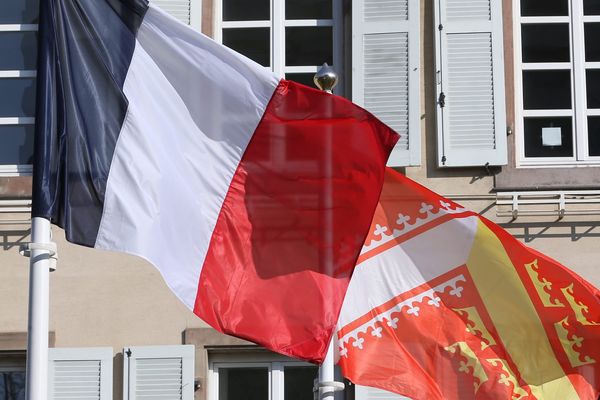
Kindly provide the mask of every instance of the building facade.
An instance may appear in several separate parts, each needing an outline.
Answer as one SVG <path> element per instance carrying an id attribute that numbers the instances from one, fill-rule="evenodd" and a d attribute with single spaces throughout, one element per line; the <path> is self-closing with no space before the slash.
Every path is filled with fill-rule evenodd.
<path id="1" fill-rule="evenodd" d="M 342 79 L 334 92 L 362 105 L 400 133 L 401 137 L 388 164 L 429 188 L 501 224 L 519 239 L 571 268 L 593 284 L 600 285 L 598 233 L 600 218 L 600 96 L 595 86 L 600 84 L 600 2 L 590 0 L 275 0 L 158 0 L 154 1 L 177 18 L 287 78 L 311 85 L 314 73 L 324 61 L 333 66 Z M 86 391 L 100 399 L 131 399 L 143 393 L 159 393 L 157 398 L 294 400 L 312 398 L 312 384 L 317 367 L 282 357 L 212 330 L 182 305 L 168 289 L 157 271 L 144 261 L 131 256 L 96 251 L 67 243 L 60 228 L 52 229 L 59 251 L 58 269 L 50 275 L 50 367 L 51 397 Z M 24 379 L 28 290 L 28 261 L 18 253 L 19 245 L 28 241 L 35 103 L 36 40 L 38 0 L 13 0 L 0 3 L 0 300 L 0 399 L 20 399 Z M 369 389 L 350 385 L 340 398 L 364 400 L 378 397 Z"/>

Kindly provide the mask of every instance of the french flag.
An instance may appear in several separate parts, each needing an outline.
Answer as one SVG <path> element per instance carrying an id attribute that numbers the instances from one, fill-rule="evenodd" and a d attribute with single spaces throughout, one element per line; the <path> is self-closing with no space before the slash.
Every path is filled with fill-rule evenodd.
<path id="1" fill-rule="evenodd" d="M 369 228 L 383 182 L 385 162 L 399 136 L 367 112 L 345 99 L 278 78 L 272 72 L 189 28 L 143 0 L 50 0 L 41 2 L 36 138 L 32 216 L 46 218 L 63 228 L 69 241 L 86 246 L 137 255 L 154 264 L 177 297 L 201 318 L 220 331 L 253 341 L 277 352 L 320 363 L 332 336 L 352 271 Z"/>

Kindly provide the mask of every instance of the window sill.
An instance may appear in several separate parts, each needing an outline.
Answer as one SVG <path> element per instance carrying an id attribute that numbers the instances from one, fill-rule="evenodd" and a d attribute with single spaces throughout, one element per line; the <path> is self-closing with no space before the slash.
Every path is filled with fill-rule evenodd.
<path id="1" fill-rule="evenodd" d="M 32 192 L 32 176 L 14 176 L 10 177 L 4 176 L 0 176 L 0 199 L 30 199 Z"/>

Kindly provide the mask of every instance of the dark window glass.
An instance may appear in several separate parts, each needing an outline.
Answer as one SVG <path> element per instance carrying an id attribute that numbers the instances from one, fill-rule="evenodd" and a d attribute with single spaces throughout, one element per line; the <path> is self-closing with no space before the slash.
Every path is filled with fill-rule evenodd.
<path id="1" fill-rule="evenodd" d="M 286 79 L 294 81 L 316 89 L 316 87 L 313 80 L 315 74 L 313 73 L 289 73 L 287 74 L 286 75 Z"/>
<path id="2" fill-rule="evenodd" d="M 23 70 L 21 69 L 31 70 L 36 69 L 37 47 L 37 36 L 36 32 L 0 32 L 0 54 L 3 54 L 0 58 L 0 70 Z"/>
<path id="3" fill-rule="evenodd" d="M 318 372 L 318 368 L 314 366 L 296 366 L 292 367 L 284 367 L 284 398 L 287 400 L 313 400 L 313 388 L 314 380 L 317 376 Z"/>
<path id="4" fill-rule="evenodd" d="M 25 372 L 0 372 L 0 399 L 5 400 L 25 400 Z"/>
<path id="5" fill-rule="evenodd" d="M 0 79 L 0 117 L 33 117 L 35 109 L 35 79 L 13 78 Z"/>
<path id="6" fill-rule="evenodd" d="M 600 70 L 586 70 L 586 80 L 587 102 L 587 108 L 590 109 L 596 108 L 600 108 Z"/>
<path id="7" fill-rule="evenodd" d="M 254 0 L 250 1 L 246 0 L 223 0 L 223 21 L 238 21 L 261 20 L 270 20 L 270 0 Z"/>
<path id="8" fill-rule="evenodd" d="M 600 40 L 598 40 L 600 37 L 600 23 L 584 23 L 585 45 L 585 55 L 586 61 L 592 62 L 593 61 L 600 61 Z"/>
<path id="9" fill-rule="evenodd" d="M 570 62 L 570 57 L 569 24 L 522 24 L 522 54 L 523 62 Z"/>
<path id="10" fill-rule="evenodd" d="M 316 65 L 321 65 L 326 62 L 331 65 L 333 56 L 333 33 L 331 27 L 288 27 L 286 30 L 286 66 Z"/>
<path id="11" fill-rule="evenodd" d="M 249 367 L 247 368 L 219 368 L 219 400 L 237 400 L 241 399 L 250 400 L 264 400 L 269 398 L 269 388 L 268 369 L 265 367 Z"/>
<path id="12" fill-rule="evenodd" d="M 285 9 L 286 19 L 332 19 L 332 0 L 286 0 Z"/>
<path id="13" fill-rule="evenodd" d="M 600 15 L 600 0 L 585 0 L 583 1 L 584 9 L 584 14 L 587 15 Z"/>
<path id="14" fill-rule="evenodd" d="M 589 156 L 600 156 L 600 116 L 589 116 L 588 119 L 588 140 Z"/>
<path id="15" fill-rule="evenodd" d="M 244 55 L 258 63 L 266 67 L 270 66 L 270 28 L 228 28 L 223 30 L 223 44 Z"/>
<path id="16" fill-rule="evenodd" d="M 569 11 L 568 0 L 521 0 L 521 16 L 569 16 Z"/>
<path id="17" fill-rule="evenodd" d="M 39 10 L 39 0 L 0 0 L 0 24 L 26 24 L 37 23 Z"/>
<path id="18" fill-rule="evenodd" d="M 0 164 L 32 164 L 34 130 L 33 125 L 23 126 L 6 126 L 0 125 Z M 1 394 L 0 399 L 2 399 Z"/>
<path id="19" fill-rule="evenodd" d="M 527 117 L 524 119 L 525 157 L 573 157 L 572 122 L 571 117 L 545 117 L 541 118 Z M 543 132 L 543 128 L 560 128 L 560 145 L 544 145 Z"/>
<path id="20" fill-rule="evenodd" d="M 524 109 L 530 110 L 535 109 L 571 109 L 571 85 L 570 70 L 529 70 L 523 72 L 523 93 Z"/>

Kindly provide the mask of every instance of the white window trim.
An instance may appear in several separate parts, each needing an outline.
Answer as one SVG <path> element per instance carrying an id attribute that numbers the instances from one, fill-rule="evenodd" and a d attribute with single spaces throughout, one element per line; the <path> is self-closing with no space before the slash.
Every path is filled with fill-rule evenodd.
<path id="1" fill-rule="evenodd" d="M 264 353 L 238 354 L 211 354 L 210 359 L 208 373 L 208 396 L 207 400 L 219 400 L 218 394 L 219 381 L 218 368 L 236 368 L 263 367 L 268 369 L 268 374 L 269 396 L 267 400 L 284 400 L 284 368 L 287 366 L 316 366 L 310 363 L 292 360 L 284 356 L 274 354 Z"/>
<path id="2" fill-rule="evenodd" d="M 271 69 L 280 77 L 284 77 L 286 73 L 316 73 L 320 66 L 285 66 L 285 27 L 302 27 L 333 26 L 333 67 L 341 78 L 335 90 L 336 94 L 344 96 L 344 89 L 343 36 L 343 0 L 332 0 L 332 19 L 324 19 L 285 20 L 285 2 L 278 0 L 271 0 L 270 21 L 222 21 L 222 0 L 216 0 L 214 8 L 214 38 L 218 43 L 222 43 L 222 32 L 224 28 L 271 28 L 270 59 Z"/>
<path id="3" fill-rule="evenodd" d="M 588 139 L 587 116 L 600 115 L 600 109 L 587 110 L 587 102 L 585 82 L 585 76 L 586 68 L 596 67 L 600 66 L 599 62 L 585 62 L 585 55 L 583 27 L 584 22 L 600 22 L 600 16 L 583 16 L 583 6 L 577 1 L 569 1 L 569 17 L 520 17 L 520 0 L 513 0 L 513 38 L 515 113 L 515 151 L 517 168 L 572 167 L 582 167 L 597 166 L 600 162 L 600 156 L 592 157 L 586 155 L 588 151 Z M 525 157 L 524 138 L 524 117 L 534 117 L 537 116 L 571 116 L 573 123 L 573 157 Z M 522 70 L 544 70 L 546 69 L 571 69 L 571 110 L 524 110 Z M 570 40 L 572 63 L 563 62 L 555 63 L 523 63 L 522 58 L 521 23 L 568 23 L 570 30 L 569 40 Z"/>
<path id="4" fill-rule="evenodd" d="M 33 168 L 31 164 L 0 164 L 0 177 L 25 176 L 31 175 Z M 0 33 L 5 32 L 35 32 L 39 29 L 37 24 L 0 24 Z M 35 118 L 31 117 L 4 117 L 0 119 L 0 126 L 12 126 L 33 125 L 35 122 Z M 37 70 L 4 70 L 0 72 L 0 79 L 7 78 L 36 78 Z"/>
<path id="5" fill-rule="evenodd" d="M 190 26 L 200 32 L 202 28 L 202 0 L 190 0 Z"/>

